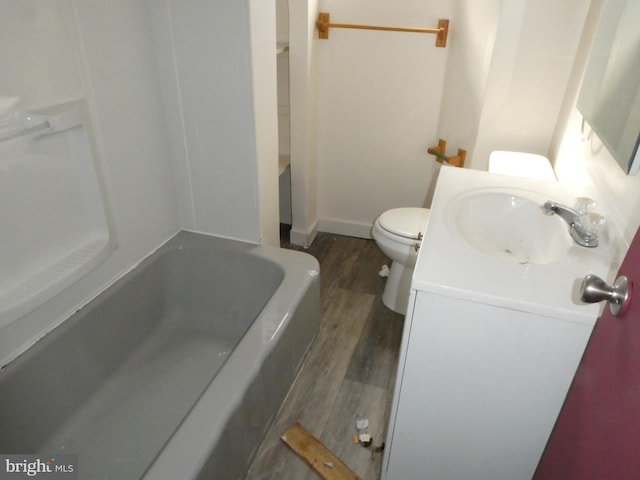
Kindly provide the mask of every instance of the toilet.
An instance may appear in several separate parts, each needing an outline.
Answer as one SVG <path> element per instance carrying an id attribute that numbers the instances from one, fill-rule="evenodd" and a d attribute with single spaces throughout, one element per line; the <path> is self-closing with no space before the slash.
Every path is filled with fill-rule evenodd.
<path id="1" fill-rule="evenodd" d="M 376 220 L 372 229 L 372 235 L 378 246 L 392 261 L 386 285 L 382 297 L 384 305 L 395 312 L 406 315 L 413 271 L 422 237 L 429 215 L 429 209 L 407 207 L 390 209 L 382 213 Z M 551 181 L 557 181 L 554 171 L 548 159 L 544 156 L 528 153 L 501 151 L 495 151 L 490 154 L 488 171 L 492 173 L 540 179 Z"/>
<path id="2" fill-rule="evenodd" d="M 495 151 L 490 154 L 489 159 L 488 171 L 493 173 L 551 181 L 556 182 L 557 178 L 548 158 L 544 156 L 530 153 L 506 151 Z"/>
<path id="3" fill-rule="evenodd" d="M 411 283 L 411 279 L 416 260 L 419 246 L 429 214 L 429 210 L 425 208 L 395 208 L 384 212 L 376 219 L 372 231 L 372 235 L 378 246 L 392 261 L 386 285 L 382 297 L 384 305 L 396 312 L 404 315 L 406 312 Z"/>

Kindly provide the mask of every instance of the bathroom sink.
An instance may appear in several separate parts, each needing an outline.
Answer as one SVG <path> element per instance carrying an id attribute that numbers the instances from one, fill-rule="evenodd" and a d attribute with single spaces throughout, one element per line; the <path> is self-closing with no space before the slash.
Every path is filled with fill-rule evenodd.
<path id="1" fill-rule="evenodd" d="M 579 286 L 586 273 L 594 274 L 613 282 L 620 259 L 626 248 L 614 228 L 603 227 L 599 245 L 593 248 L 580 247 L 571 237 L 568 224 L 558 215 L 545 215 L 541 208 L 548 199 L 563 205 L 572 205 L 578 197 L 596 198 L 592 188 L 535 179 L 514 177 L 470 169 L 442 168 L 440 172 L 412 279 L 412 289 L 462 300 L 564 319 L 593 326 L 600 307 L 580 302 Z M 607 211 L 598 211 L 603 215 L 607 217 Z"/>
<path id="2" fill-rule="evenodd" d="M 568 233 L 566 224 L 557 216 L 547 216 L 542 211 L 541 206 L 544 202 L 544 198 L 538 199 L 534 192 L 517 193 L 492 189 L 481 189 L 462 194 L 452 198 L 446 214 L 450 228 L 470 246 L 478 252 L 503 261 L 526 265 L 531 264 L 535 265 L 553 263 L 566 256 L 572 245 L 572 241 Z"/>

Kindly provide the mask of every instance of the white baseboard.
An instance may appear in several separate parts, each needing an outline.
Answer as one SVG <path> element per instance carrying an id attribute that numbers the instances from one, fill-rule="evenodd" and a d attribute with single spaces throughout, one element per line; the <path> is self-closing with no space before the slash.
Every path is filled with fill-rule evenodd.
<path id="1" fill-rule="evenodd" d="M 318 222 L 316 221 L 309 231 L 303 231 L 298 229 L 292 228 L 290 232 L 290 242 L 291 244 L 303 246 L 304 248 L 308 248 L 311 244 L 315 238 L 319 231 L 318 226 Z"/>
<path id="2" fill-rule="evenodd" d="M 355 222 L 350 222 L 332 219 L 319 219 L 319 230 L 323 232 L 331 233 L 360 238 L 370 239 L 372 238 L 371 234 L 372 224 Z"/>

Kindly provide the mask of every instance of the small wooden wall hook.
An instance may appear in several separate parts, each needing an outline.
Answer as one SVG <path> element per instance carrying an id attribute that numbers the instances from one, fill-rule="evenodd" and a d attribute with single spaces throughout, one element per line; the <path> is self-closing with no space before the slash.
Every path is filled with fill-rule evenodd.
<path id="1" fill-rule="evenodd" d="M 432 155 L 436 156 L 436 160 L 439 164 L 445 162 L 453 166 L 458 167 L 464 167 L 465 160 L 466 156 L 466 150 L 459 148 L 457 155 L 453 156 L 446 156 L 446 147 L 447 143 L 444 139 L 439 139 L 437 146 L 428 148 L 428 153 Z"/>

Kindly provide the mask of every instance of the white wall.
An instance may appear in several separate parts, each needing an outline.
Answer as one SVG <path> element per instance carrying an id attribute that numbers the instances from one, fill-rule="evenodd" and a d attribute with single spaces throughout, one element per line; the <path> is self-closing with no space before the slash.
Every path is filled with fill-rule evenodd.
<path id="1" fill-rule="evenodd" d="M 317 109 L 319 100 L 317 80 L 318 72 L 318 43 L 315 26 L 319 7 L 318 0 L 289 0 L 289 81 L 290 159 L 292 218 L 291 243 L 307 246 L 312 242 L 318 230 L 318 185 L 317 168 L 318 160 L 316 146 L 318 142 L 317 134 L 318 116 Z"/>
<path id="2" fill-rule="evenodd" d="M 276 37 L 276 3 L 262 0 L 249 0 L 250 17 L 251 61 L 251 75 L 253 107 L 253 123 L 255 130 L 255 158 L 254 165 L 257 169 L 257 179 L 258 201 L 257 206 L 259 221 L 259 232 L 258 243 L 274 246 L 280 245 L 279 213 L 279 156 L 277 106 L 277 61 L 275 53 Z"/>
<path id="3" fill-rule="evenodd" d="M 0 17 L 7 22 L 17 14 L 22 21 L 31 22 L 33 30 L 46 33 L 54 17 L 66 18 L 69 22 L 66 32 L 72 39 L 77 68 L 53 64 L 29 55 L 17 35 L 2 42 L 11 42 L 13 55 L 3 51 L 0 63 L 12 67 L 15 74 L 24 74 L 24 90 L 19 92 L 26 102 L 55 103 L 69 93 L 54 86 L 74 85 L 74 94 L 84 95 L 89 104 L 95 137 L 96 159 L 105 189 L 117 248 L 104 262 L 78 282 L 20 319 L 0 330 L 0 364 L 13 356 L 66 317 L 179 229 L 176 196 L 160 90 L 156 70 L 153 37 L 148 20 L 150 12 L 144 2 L 116 1 L 39 2 L 26 0 L 18 2 L 0 1 Z M 57 36 L 47 35 L 48 48 L 55 50 Z M 0 78 L 0 94 L 10 95 L 9 87 Z M 81 82 L 73 81 L 76 73 Z"/>
<path id="4" fill-rule="evenodd" d="M 109 226 L 104 196 L 96 170 L 97 155 L 92 150 L 90 140 L 91 124 L 88 120 L 87 105 L 84 95 L 82 67 L 78 60 L 80 52 L 73 13 L 67 4 L 55 0 L 35 9 L 31 2 L 0 3 L 1 16 L 11 21 L 4 22 L 0 37 L 0 95 L 18 100 L 19 108 L 0 117 L 0 129 L 3 134 L 19 131 L 24 124 L 26 115 L 41 108 L 59 113 L 51 122 L 56 125 L 53 131 L 40 136 L 24 136 L 0 142 L 0 327 L 16 319 L 62 290 L 99 263 L 113 246 L 113 235 L 109 236 Z"/>
<path id="5" fill-rule="evenodd" d="M 317 41 L 318 65 L 318 133 L 317 144 L 318 166 L 318 213 L 320 230 L 367 237 L 374 220 L 383 210 L 400 206 L 421 206 L 425 204 L 434 169 L 434 158 L 426 153 L 428 147 L 437 143 L 438 125 L 446 65 L 449 48 L 435 48 L 435 35 L 338 29 L 331 29 L 328 40 Z M 438 0 L 404 0 L 401 5 L 383 0 L 320 1 L 320 10 L 331 14 L 331 22 L 399 26 L 436 27 L 440 18 L 451 18 L 453 2 Z"/>
<path id="6" fill-rule="evenodd" d="M 182 225 L 198 231 L 255 242 L 278 243 L 278 222 L 277 129 L 275 54 L 275 2 L 266 4 L 249 1 L 220 0 L 215 2 L 200 0 L 166 0 L 165 5 L 150 1 L 154 8 L 154 21 L 165 101 L 169 118 L 169 136 L 176 164 Z"/>
<path id="7" fill-rule="evenodd" d="M 454 9 L 451 26 L 450 54 L 448 59 L 438 129 L 438 136 L 448 141 L 450 154 L 455 154 L 459 147 L 467 150 L 467 166 L 471 163 L 482 116 L 488 80 L 494 54 L 494 46 L 503 3 L 501 0 L 452 0 Z"/>
<path id="8" fill-rule="evenodd" d="M 514 150 L 548 155 L 556 124 L 562 105 L 590 0 L 570 0 L 559 2 L 552 0 L 512 0 L 503 2 L 487 87 L 482 109 L 477 140 L 471 156 L 470 167 L 483 170 L 487 169 L 489 153 L 494 150 Z"/>
<path id="9" fill-rule="evenodd" d="M 148 20 L 150 13 L 144 2 L 94 0 L 74 2 L 87 68 L 88 96 L 94 100 L 97 134 L 102 144 L 104 165 L 112 189 L 111 202 L 117 221 L 119 242 L 129 250 L 130 262 L 138 261 L 162 240 L 174 233 L 178 227 L 175 188 L 166 134 L 165 113 L 161 100 L 154 51 L 154 40 Z"/>

